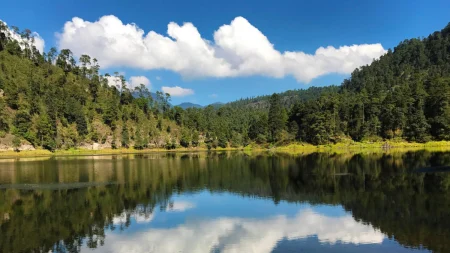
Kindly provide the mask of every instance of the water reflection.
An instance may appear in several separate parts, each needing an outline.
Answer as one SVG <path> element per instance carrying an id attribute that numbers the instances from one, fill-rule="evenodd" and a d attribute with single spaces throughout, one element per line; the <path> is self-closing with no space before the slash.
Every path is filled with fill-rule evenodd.
<path id="1" fill-rule="evenodd" d="M 450 222 L 450 172 L 435 173 L 429 170 L 417 174 L 417 169 L 450 164 L 450 153 L 432 153 L 423 151 L 411 153 L 352 155 L 311 154 L 299 157 L 279 155 L 249 155 L 238 153 L 164 154 L 117 156 L 55 158 L 21 161 L 0 162 L 0 252 L 29 252 L 33 251 L 78 252 L 91 251 L 112 252 L 296 252 L 300 250 L 326 252 L 367 252 L 431 250 L 435 252 L 450 252 Z"/>
<path id="2" fill-rule="evenodd" d="M 112 242 L 101 248 L 99 252 L 209 252 L 213 251 L 228 252 L 272 252 L 279 242 L 283 240 L 297 240 L 312 237 L 316 237 L 319 243 L 326 244 L 346 243 L 355 245 L 372 243 L 381 244 L 386 236 L 371 225 L 356 221 L 351 215 L 347 214 L 340 216 L 328 216 L 309 206 L 297 211 L 292 217 L 282 214 L 253 218 L 227 217 L 227 216 L 212 218 L 189 217 L 182 223 L 170 228 L 154 228 L 150 226 L 140 233 L 131 233 L 127 235 L 112 233 L 107 238 Z M 142 223 L 142 216 L 135 216 L 133 220 L 137 223 Z M 246 206 L 249 210 L 254 211 L 249 202 Z M 232 201 L 233 197 L 228 196 L 227 201 Z M 158 217 L 151 216 L 152 220 Z"/>
<path id="3" fill-rule="evenodd" d="M 114 225 L 129 226 L 132 219 L 137 223 L 148 223 L 152 221 L 154 217 L 153 209 L 143 206 L 137 206 L 134 210 L 130 211 L 125 211 L 118 215 L 114 216 L 112 222 Z M 183 212 L 187 210 L 195 207 L 195 204 L 187 201 L 178 201 L 176 202 L 170 202 L 165 208 L 165 212 Z"/>

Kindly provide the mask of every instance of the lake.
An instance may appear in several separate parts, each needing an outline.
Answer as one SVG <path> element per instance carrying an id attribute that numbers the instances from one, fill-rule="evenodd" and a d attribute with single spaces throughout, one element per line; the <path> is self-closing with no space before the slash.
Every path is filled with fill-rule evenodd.
<path id="1" fill-rule="evenodd" d="M 346 154 L 315 153 L 296 156 L 277 154 L 248 154 L 240 152 L 184 153 L 157 153 L 149 154 L 0 159 L 0 252 L 133 252 L 137 253 L 164 252 L 418 252 L 450 252 L 450 173 L 445 166 L 450 165 L 450 153 L 419 151 L 402 153 Z"/>

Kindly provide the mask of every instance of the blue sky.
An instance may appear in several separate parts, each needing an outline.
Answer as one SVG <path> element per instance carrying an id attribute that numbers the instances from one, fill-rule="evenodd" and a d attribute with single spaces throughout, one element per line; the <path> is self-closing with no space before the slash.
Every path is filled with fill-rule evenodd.
<path id="1" fill-rule="evenodd" d="M 218 101 L 226 102 L 241 98 L 267 94 L 288 90 L 341 83 L 344 78 L 349 76 L 349 69 L 367 62 L 368 58 L 380 55 L 379 42 L 385 51 L 404 39 L 424 36 L 441 29 L 449 22 L 450 1 L 252 1 L 125 1 L 45 1 L 17 0 L 3 2 L 0 11 L 0 18 L 9 24 L 37 31 L 45 41 L 45 51 L 53 46 L 70 45 L 75 54 L 87 51 L 90 55 L 99 57 L 101 65 L 109 66 L 102 71 L 113 73 L 115 71 L 124 72 L 127 79 L 133 76 L 144 76 L 150 80 L 152 91 L 160 90 L 164 86 L 176 95 L 176 89 L 169 89 L 177 86 L 184 89 L 179 92 L 184 97 L 172 96 L 173 104 L 188 101 L 204 105 Z M 93 28 L 104 15 L 113 15 L 122 22 L 121 27 L 133 23 L 144 31 L 143 37 L 150 31 L 165 37 L 168 51 L 145 54 L 137 52 L 136 56 L 128 57 L 127 50 L 136 50 L 130 47 L 116 44 L 111 34 L 105 40 L 102 35 L 78 28 L 77 33 L 85 36 L 65 37 L 64 42 L 55 35 L 66 36 L 69 31 L 64 29 L 64 24 L 77 16 Z M 174 36 L 190 42 L 194 36 L 190 27 L 183 27 L 183 22 L 190 22 L 204 40 L 211 42 L 204 45 L 193 44 L 186 48 L 183 43 L 172 44 L 169 40 L 177 40 Z M 303 55 L 308 54 L 313 56 L 318 48 L 332 46 L 339 52 L 331 50 L 318 58 Z M 357 45 L 354 54 L 349 56 L 338 47 Z M 214 52 L 214 56 L 195 52 L 206 45 Z M 170 21 L 177 23 L 170 38 L 167 32 Z M 285 51 L 296 52 L 294 63 L 285 56 Z M 219 40 L 212 35 L 220 28 L 224 28 Z M 136 47 L 141 48 L 140 44 L 145 40 L 136 37 Z M 374 45 L 369 48 L 361 47 L 365 44 Z M 116 55 L 108 54 L 114 48 Z M 236 21 L 237 16 L 245 19 Z M 90 45 L 100 46 L 101 50 Z M 171 55 L 175 50 L 179 54 Z M 107 19 L 112 22 L 116 19 Z M 113 41 L 109 44 L 104 41 Z"/>

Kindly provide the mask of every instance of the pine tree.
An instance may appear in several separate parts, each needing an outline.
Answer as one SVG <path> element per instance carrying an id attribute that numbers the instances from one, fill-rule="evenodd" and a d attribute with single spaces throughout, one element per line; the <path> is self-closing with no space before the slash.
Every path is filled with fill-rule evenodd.
<path id="1" fill-rule="evenodd" d="M 281 132 L 285 129 L 286 122 L 287 118 L 287 114 L 282 106 L 280 97 L 278 94 L 274 93 L 271 97 L 269 102 L 270 104 L 268 119 L 268 125 L 271 141 L 275 141 L 279 140 Z"/>
<path id="2" fill-rule="evenodd" d="M 192 135 L 192 146 L 197 147 L 199 144 L 199 133 L 196 131 L 194 131 Z"/>
<path id="3" fill-rule="evenodd" d="M 0 131 L 7 132 L 9 131 L 9 121 L 8 116 L 6 112 L 6 104 L 3 99 L 4 98 L 0 98 Z"/>
<path id="4" fill-rule="evenodd" d="M 405 135 L 409 141 L 424 142 L 429 141 L 430 139 L 429 131 L 430 127 L 426 120 L 421 101 L 417 101 L 409 110 L 407 121 L 407 126 L 405 130 Z"/>
<path id="5" fill-rule="evenodd" d="M 56 149 L 55 135 L 55 131 L 47 114 L 48 113 L 42 112 L 38 119 L 37 128 L 37 138 L 40 143 L 40 145 L 46 149 L 53 151 Z"/>
<path id="6" fill-rule="evenodd" d="M 136 130 L 135 135 L 135 139 L 134 139 L 135 141 L 134 148 L 140 150 L 144 149 L 146 145 L 146 142 L 145 144 L 143 137 L 142 139 L 141 131 L 137 129 Z"/>
<path id="7" fill-rule="evenodd" d="M 121 140 L 122 147 L 128 148 L 129 146 L 129 134 L 128 129 L 125 123 L 122 129 L 122 142 Z"/>
<path id="8" fill-rule="evenodd" d="M 182 135 L 180 141 L 180 145 L 186 148 L 190 146 L 191 140 L 191 134 L 186 130 L 185 129 L 182 133 Z"/>

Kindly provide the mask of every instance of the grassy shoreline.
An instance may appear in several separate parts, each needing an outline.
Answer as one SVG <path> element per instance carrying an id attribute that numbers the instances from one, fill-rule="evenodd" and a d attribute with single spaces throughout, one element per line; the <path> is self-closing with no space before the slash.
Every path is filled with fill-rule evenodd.
<path id="1" fill-rule="evenodd" d="M 450 151 L 450 141 L 432 141 L 424 143 L 418 143 L 402 141 L 388 141 L 384 142 L 355 142 L 341 143 L 322 145 L 315 145 L 304 143 L 294 143 L 273 148 L 274 151 L 279 152 L 293 154 L 299 154 L 307 152 L 319 152 L 342 153 L 353 153 L 376 152 L 402 152 L 423 150 L 434 151 Z"/>
<path id="2" fill-rule="evenodd" d="M 383 152 L 388 152 L 397 151 L 401 152 L 422 150 L 437 151 L 450 151 L 450 141 L 434 141 L 425 143 L 397 142 L 358 142 L 340 143 L 324 145 L 314 145 L 306 143 L 291 143 L 286 145 L 270 147 L 266 147 L 253 144 L 245 147 L 235 148 L 218 148 L 210 150 L 212 151 L 266 151 L 279 153 L 296 154 L 300 154 L 316 152 L 345 153 Z M 203 152 L 210 151 L 205 147 L 198 147 L 194 148 L 178 148 L 170 150 L 160 148 L 139 150 L 133 149 L 107 149 L 97 150 L 81 149 L 59 150 L 52 152 L 47 150 L 39 149 L 31 151 L 22 151 L 18 152 L 10 151 L 0 151 L 0 158 L 15 157 L 57 156 L 95 155 L 136 154 L 142 153 L 183 152 Z"/>
<path id="3" fill-rule="evenodd" d="M 88 155 L 112 155 L 129 154 L 152 153 L 175 152 L 204 152 L 208 151 L 208 148 L 178 148 L 169 150 L 161 148 L 146 149 L 140 150 L 135 149 L 131 148 L 126 149 L 122 148 L 118 149 L 103 149 L 99 150 L 81 149 L 57 150 L 55 152 L 51 152 L 47 150 L 41 149 L 26 151 L 14 152 L 16 151 L 0 151 L 0 158 L 13 157 L 23 157 L 46 156 L 65 156 Z M 218 148 L 211 151 L 230 151 L 243 150 L 243 148 Z"/>

